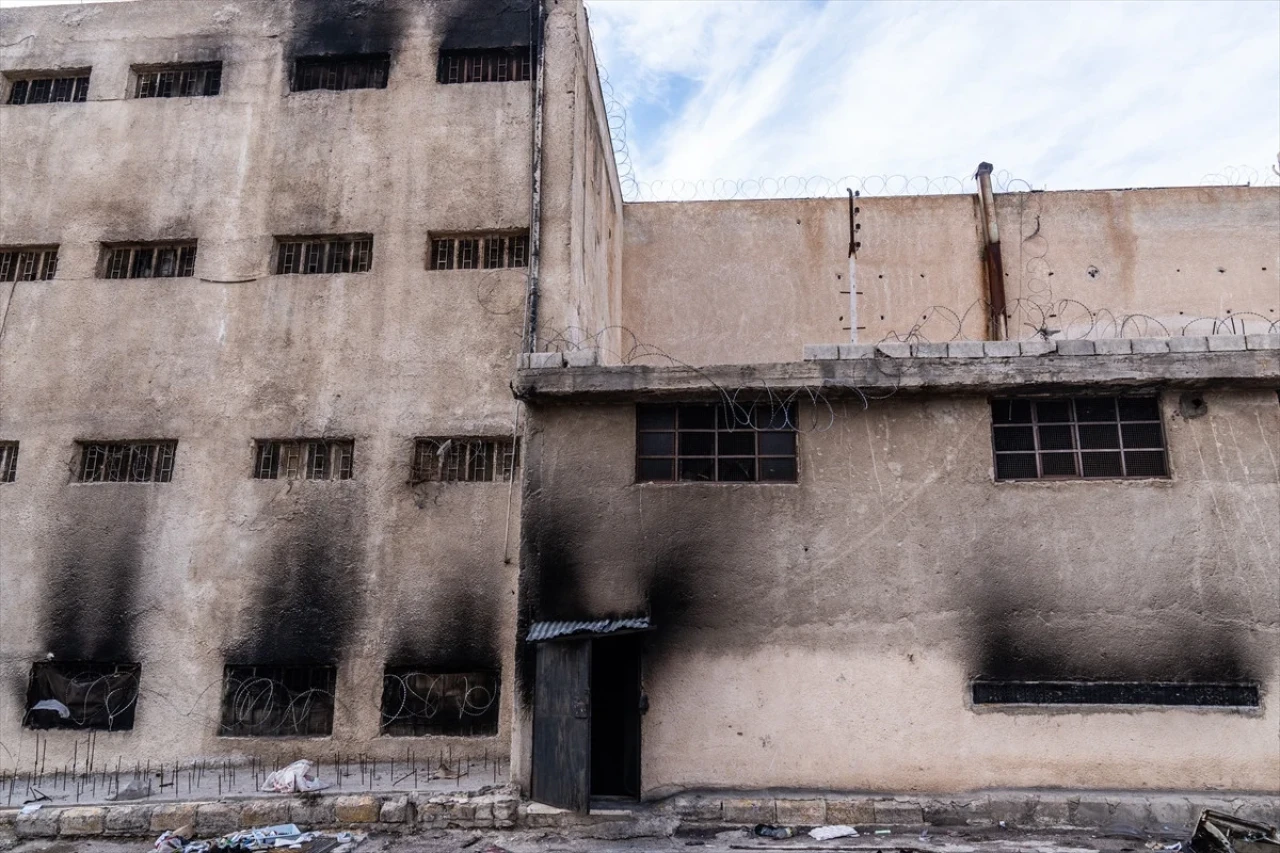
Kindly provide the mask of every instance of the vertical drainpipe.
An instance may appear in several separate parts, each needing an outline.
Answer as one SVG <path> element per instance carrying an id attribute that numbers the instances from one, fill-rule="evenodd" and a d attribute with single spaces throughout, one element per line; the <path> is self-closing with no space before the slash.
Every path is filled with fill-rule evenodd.
<path id="1" fill-rule="evenodd" d="M 860 226 L 856 222 L 856 215 L 861 209 L 855 206 L 855 199 L 859 194 L 849 188 L 849 238 L 848 261 L 848 281 L 850 300 L 849 314 L 850 326 L 850 341 L 856 344 L 858 335 L 856 260 L 857 253 L 860 243 L 856 240 L 857 232 Z"/>
<path id="2" fill-rule="evenodd" d="M 988 338 L 992 340 L 1003 340 L 1007 338 L 1006 298 L 1003 281 L 1004 277 L 994 198 L 991 183 L 992 164 L 983 161 L 978 167 L 975 175 L 978 185 L 978 200 L 982 223 L 985 247 L 985 264 L 987 283 L 988 317 Z"/>
<path id="3" fill-rule="evenodd" d="M 544 101 L 545 57 L 544 39 L 546 16 L 543 0 L 538 0 L 532 11 L 535 17 L 530 20 L 531 42 L 536 50 L 532 104 L 533 111 L 531 165 L 530 253 L 528 271 L 523 352 L 534 352 L 537 348 L 537 316 L 539 296 L 541 211 Z"/>

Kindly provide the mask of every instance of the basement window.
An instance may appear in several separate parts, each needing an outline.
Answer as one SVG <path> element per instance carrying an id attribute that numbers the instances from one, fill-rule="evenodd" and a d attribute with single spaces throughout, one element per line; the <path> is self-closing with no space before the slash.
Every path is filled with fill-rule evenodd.
<path id="1" fill-rule="evenodd" d="M 690 404 L 656 405 L 637 405 L 637 453 L 636 478 L 638 482 L 686 481 L 713 482 L 797 482 L 796 410 L 794 404 L 774 407 L 762 404 Z"/>
<path id="2" fill-rule="evenodd" d="M 996 480 L 1099 478 L 1155 478 L 1168 476 L 1158 397 L 1152 396 L 1134 397 L 1091 397 L 1035 399 L 999 399 L 991 401 Z"/>
<path id="3" fill-rule="evenodd" d="M 60 729 L 124 731 L 133 729 L 140 677 L 140 663 L 126 663 L 42 661 L 33 664 L 30 672 L 23 723 L 24 727 L 32 729 Z"/>
<path id="4" fill-rule="evenodd" d="M 1257 708 L 1260 701 L 1259 685 L 1251 683 L 1120 682 L 1108 681 L 975 681 L 972 685 L 972 700 L 975 705 L 1106 705 L 1189 706 L 1194 707 Z"/>
<path id="5" fill-rule="evenodd" d="M 282 666 L 226 665 L 218 735 L 232 737 L 326 736 L 331 734 L 333 726 L 336 667 L 331 665 Z"/>
<path id="6" fill-rule="evenodd" d="M 532 78 L 531 50 L 527 47 L 508 48 L 441 50 L 439 59 L 438 82 L 446 84 L 460 83 L 526 81 Z"/>
<path id="7" fill-rule="evenodd" d="M 6 103 L 10 105 L 21 105 L 86 101 L 90 79 L 90 69 L 33 75 L 24 75 L 16 79 L 12 79 Z"/>
<path id="8" fill-rule="evenodd" d="M 46 247 L 19 247 L 0 250 L 0 282 L 51 280 L 56 276 L 58 256 L 58 246 Z"/>
<path id="9" fill-rule="evenodd" d="M 292 91 L 367 89 L 386 89 L 389 75 L 390 53 L 371 53 L 347 55 L 302 57 L 295 61 L 292 83 Z"/>
<path id="10" fill-rule="evenodd" d="M 528 266 L 529 250 L 529 239 L 526 232 L 507 234 L 468 234 L 434 237 L 431 242 L 428 266 L 429 270 L 523 268 Z"/>
<path id="11" fill-rule="evenodd" d="M 415 441 L 410 483 L 435 482 L 511 482 L 518 464 L 518 443 L 512 438 L 451 437 L 447 438 L 422 438 Z"/>
<path id="12" fill-rule="evenodd" d="M 156 98 L 216 96 L 220 93 L 222 70 L 222 62 L 152 66 L 138 66 L 133 69 L 135 74 L 134 98 Z"/>
<path id="13" fill-rule="evenodd" d="M 0 441 L 0 483 L 15 483 L 19 448 L 19 443 L 15 441 Z"/>
<path id="14" fill-rule="evenodd" d="M 287 237 L 277 238 L 277 253 L 276 274 L 308 274 L 363 273 L 371 270 L 373 239 L 371 235 L 357 235 L 314 237 Z"/>
<path id="15" fill-rule="evenodd" d="M 380 733 L 386 736 L 489 736 L 497 734 L 499 710 L 499 675 L 489 672 L 439 673 L 427 668 L 407 667 L 387 667 L 384 673 Z"/>
<path id="16" fill-rule="evenodd" d="M 189 277 L 194 275 L 197 247 L 196 241 L 176 243 L 150 243 L 104 246 L 101 275 L 108 279 L 133 279 L 144 278 Z"/>
<path id="17" fill-rule="evenodd" d="M 353 478 L 354 441 L 345 439 L 297 439 L 293 440 L 258 440 L 255 444 L 254 479 L 264 479 L 348 480 Z"/>
<path id="18" fill-rule="evenodd" d="M 177 441 L 130 441 L 126 442 L 81 442 L 79 464 L 77 470 L 77 483 L 166 483 L 171 481 L 176 455 Z"/>

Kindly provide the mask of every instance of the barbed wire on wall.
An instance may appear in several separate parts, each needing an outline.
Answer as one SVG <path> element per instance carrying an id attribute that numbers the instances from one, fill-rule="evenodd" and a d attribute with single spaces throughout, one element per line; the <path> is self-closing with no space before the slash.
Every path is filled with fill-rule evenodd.
<path id="1" fill-rule="evenodd" d="M 819 176 L 790 176 L 730 179 L 635 181 L 635 194 L 627 197 L 627 201 L 673 201 L 844 197 L 850 189 L 862 196 L 894 196 L 972 194 L 978 190 L 974 176 L 962 177 L 952 176 L 932 177 L 900 175 L 843 176 L 835 179 Z M 1031 192 L 1035 188 L 1028 182 L 1014 176 L 1006 169 L 993 173 L 993 187 L 998 193 Z"/>
<path id="2" fill-rule="evenodd" d="M 1274 165 L 1267 169 L 1260 170 L 1246 165 L 1239 166 L 1228 166 L 1217 172 L 1206 174 L 1200 180 L 1201 186 L 1280 186 L 1280 167 Z"/>
<path id="3" fill-rule="evenodd" d="M 625 201 L 637 201 L 638 186 L 635 176 L 628 141 L 628 115 L 625 106 L 617 96 L 605 67 L 597 61 L 597 73 L 603 97 L 612 148 L 622 196 Z"/>

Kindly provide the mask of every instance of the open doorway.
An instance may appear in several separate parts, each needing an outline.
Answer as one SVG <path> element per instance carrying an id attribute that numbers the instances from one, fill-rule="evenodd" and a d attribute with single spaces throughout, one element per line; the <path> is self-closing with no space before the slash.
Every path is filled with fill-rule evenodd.
<path id="1" fill-rule="evenodd" d="M 641 673 L 641 634 L 626 634 L 619 636 L 599 637 L 592 640 L 591 669 L 591 708 L 590 794 L 592 798 L 617 798 L 638 799 L 640 795 Z"/>

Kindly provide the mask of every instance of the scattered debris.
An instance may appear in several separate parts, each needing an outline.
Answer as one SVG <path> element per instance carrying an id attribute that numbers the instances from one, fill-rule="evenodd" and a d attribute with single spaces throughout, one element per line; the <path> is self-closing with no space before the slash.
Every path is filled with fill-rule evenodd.
<path id="1" fill-rule="evenodd" d="M 751 833 L 757 837 L 780 839 L 790 838 L 794 836 L 794 830 L 789 827 L 782 827 L 764 824 L 756 824 Z"/>
<path id="2" fill-rule="evenodd" d="M 118 801 L 142 799 L 150 796 L 152 792 L 150 782 L 136 775 L 128 784 L 106 797 L 107 801 Z"/>
<path id="3" fill-rule="evenodd" d="M 290 793 L 318 791 L 330 787 L 329 783 L 321 781 L 314 775 L 314 765 L 311 761 L 304 759 L 292 763 L 281 769 L 270 773 L 265 780 L 261 790 L 279 793 Z"/>
<path id="4" fill-rule="evenodd" d="M 1276 828 L 1261 823 L 1249 821 L 1209 809 L 1205 809 L 1201 812 L 1188 849 L 1194 853 L 1280 853 L 1280 835 Z"/>
<path id="5" fill-rule="evenodd" d="M 808 835 L 817 840 L 827 840 L 846 837 L 857 837 L 859 834 L 855 827 L 847 825 L 826 825 L 813 828 L 809 831 Z"/>
<path id="6" fill-rule="evenodd" d="M 239 831 L 208 841 L 192 840 L 193 828 L 189 825 L 174 831 L 167 831 L 158 838 L 154 847 L 155 853 L 215 853 L 219 851 L 255 851 L 286 850 L 298 853 L 351 853 L 365 840 L 365 834 L 346 832 L 327 833 L 321 832 L 304 832 L 294 824 L 282 824 Z"/>

